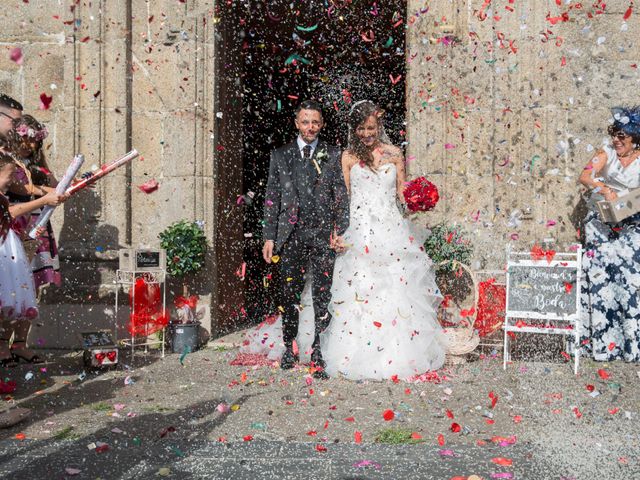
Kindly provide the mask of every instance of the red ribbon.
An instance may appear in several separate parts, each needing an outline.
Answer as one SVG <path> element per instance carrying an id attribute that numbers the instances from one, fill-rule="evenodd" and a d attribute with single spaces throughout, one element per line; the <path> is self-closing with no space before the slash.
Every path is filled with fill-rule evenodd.
<path id="1" fill-rule="evenodd" d="M 530 252 L 531 257 L 534 261 L 538 261 L 546 257 L 548 263 L 551 263 L 554 257 L 556 252 L 553 250 L 543 250 L 539 245 L 535 244 L 532 248 Z"/>
<path id="2" fill-rule="evenodd" d="M 193 295 L 187 298 L 182 296 L 177 296 L 174 300 L 174 305 L 178 308 L 182 308 L 186 306 L 192 309 L 196 308 L 198 300 L 198 295 Z"/>

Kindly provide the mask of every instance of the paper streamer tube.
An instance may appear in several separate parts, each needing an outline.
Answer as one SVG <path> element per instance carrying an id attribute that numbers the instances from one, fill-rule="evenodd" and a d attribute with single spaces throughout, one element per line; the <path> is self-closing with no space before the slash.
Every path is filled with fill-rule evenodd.
<path id="1" fill-rule="evenodd" d="M 122 157 L 109 164 L 106 164 L 94 172 L 91 172 L 91 176 L 76 183 L 70 187 L 67 188 L 64 193 L 71 196 L 77 192 L 86 188 L 93 183 L 139 156 L 138 150 L 133 149 Z"/>
<path id="2" fill-rule="evenodd" d="M 56 188 L 56 193 L 60 195 L 64 194 L 75 177 L 84 162 L 84 156 L 80 154 L 75 156 L 73 160 L 67 169 L 63 177 L 58 184 Z M 38 230 L 46 226 L 55 208 L 54 206 L 47 205 L 43 207 L 37 223 L 29 233 L 29 237 L 33 239 L 37 238 Z"/>

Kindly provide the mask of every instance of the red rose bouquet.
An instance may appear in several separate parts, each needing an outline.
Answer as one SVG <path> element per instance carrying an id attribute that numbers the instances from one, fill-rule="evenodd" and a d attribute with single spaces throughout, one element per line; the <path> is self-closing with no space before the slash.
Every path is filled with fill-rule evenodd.
<path id="1" fill-rule="evenodd" d="M 418 177 L 406 183 L 406 186 L 403 192 L 407 207 L 411 212 L 424 211 L 430 211 L 435 207 L 439 199 L 439 195 L 437 187 L 432 183 L 428 181 L 425 177 Z"/>

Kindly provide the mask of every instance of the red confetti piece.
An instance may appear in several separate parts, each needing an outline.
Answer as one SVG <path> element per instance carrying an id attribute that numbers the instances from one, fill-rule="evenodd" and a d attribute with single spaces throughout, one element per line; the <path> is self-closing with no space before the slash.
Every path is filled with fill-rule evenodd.
<path id="1" fill-rule="evenodd" d="M 388 409 L 383 412 L 383 417 L 385 421 L 390 421 L 394 419 L 395 415 L 393 411 L 389 409 Z"/>
<path id="2" fill-rule="evenodd" d="M 392 375 L 391 379 L 393 382 L 394 383 L 399 383 L 399 380 L 398 375 Z"/>
<path id="3" fill-rule="evenodd" d="M 41 101 L 39 109 L 42 110 L 47 110 L 49 109 L 52 102 L 53 97 L 51 96 L 47 96 L 46 93 L 41 93 L 40 96 L 40 101 Z"/>
<path id="4" fill-rule="evenodd" d="M 396 85 L 400 80 L 402 77 L 402 75 L 398 75 L 398 76 L 394 78 L 390 73 L 389 77 L 391 81 L 392 85 Z"/>
<path id="5" fill-rule="evenodd" d="M 373 323 L 377 328 L 381 328 L 382 326 L 382 324 L 380 322 L 376 321 L 373 322 Z"/>
<path id="6" fill-rule="evenodd" d="M 457 433 L 461 431 L 461 426 L 458 424 L 454 422 L 455 423 L 452 423 L 450 428 L 452 432 Z"/>
<path id="7" fill-rule="evenodd" d="M 502 457 L 496 457 L 491 459 L 491 461 L 496 464 L 502 466 L 512 466 L 513 463 L 511 459 L 506 458 Z"/>
<path id="8" fill-rule="evenodd" d="M 362 432 L 358 431 L 355 431 L 354 434 L 354 440 L 356 444 L 358 444 L 362 443 L 362 437 L 363 439 Z"/>
<path id="9" fill-rule="evenodd" d="M 140 185 L 138 185 L 138 188 L 143 192 L 147 194 L 153 193 L 153 192 L 157 191 L 159 187 L 159 183 L 154 179 L 150 179 L 150 180 Z"/>
<path id="10" fill-rule="evenodd" d="M 493 409 L 497 403 L 498 401 L 498 395 L 496 395 L 492 390 L 488 395 L 491 400 L 491 408 Z"/>
<path id="11" fill-rule="evenodd" d="M 578 407 L 574 407 L 573 410 L 573 411 L 575 415 L 578 419 L 582 417 L 582 413 L 580 411 Z"/>
<path id="12" fill-rule="evenodd" d="M 619 412 L 619 408 L 617 407 L 613 408 L 608 409 L 608 412 L 613 415 L 617 414 Z"/>
<path id="13" fill-rule="evenodd" d="M 616 346 L 615 342 L 610 342 L 610 344 L 608 346 L 609 351 L 611 351 L 616 348 Z"/>
<path id="14" fill-rule="evenodd" d="M 451 411 L 447 409 L 446 412 L 447 417 L 451 419 L 455 418 L 454 417 L 453 411 L 452 413 Z"/>
<path id="15" fill-rule="evenodd" d="M 15 434 L 14 438 L 18 440 L 22 441 L 26 439 L 26 436 L 23 432 Z"/>
<path id="16" fill-rule="evenodd" d="M 345 421 L 350 422 L 355 422 L 355 418 L 353 417 L 348 417 L 344 419 Z"/>
<path id="17" fill-rule="evenodd" d="M 307 434 L 309 436 L 315 436 L 317 435 L 317 431 L 313 430 L 312 431 L 308 431 Z"/>
<path id="18" fill-rule="evenodd" d="M 597 372 L 601 379 L 606 380 L 610 378 L 610 374 L 605 370 L 603 369 L 599 369 L 598 372 Z"/>
<path id="19" fill-rule="evenodd" d="M 417 432 L 412 432 L 411 437 L 414 440 L 421 440 L 422 438 L 422 436 Z"/>
<path id="20" fill-rule="evenodd" d="M 315 449 L 319 452 L 326 452 L 327 450 L 327 449 L 324 445 L 318 444 L 315 447 Z"/>
<path id="21" fill-rule="evenodd" d="M 521 423 L 522 419 L 522 416 L 520 415 L 515 415 L 513 418 L 514 423 Z"/>
<path id="22" fill-rule="evenodd" d="M 595 386 L 590 384 L 587 384 L 586 387 L 587 391 L 592 392 L 595 390 Z"/>
<path id="23" fill-rule="evenodd" d="M 445 442 L 445 438 L 443 434 L 438 434 L 437 440 L 439 445 L 442 446 L 444 446 Z"/>
<path id="24" fill-rule="evenodd" d="M 23 53 L 20 47 L 17 47 L 12 49 L 11 48 L 9 58 L 14 62 L 19 65 L 23 65 Z"/>
<path id="25" fill-rule="evenodd" d="M 253 440 L 253 436 L 251 435 L 247 435 L 243 437 L 243 441 L 248 442 L 248 441 L 252 441 Z"/>
<path id="26" fill-rule="evenodd" d="M 573 285 L 567 282 L 564 282 L 565 293 L 570 294 L 573 288 Z"/>
<path id="27" fill-rule="evenodd" d="M 627 10 L 626 11 L 623 16 L 623 20 L 628 20 L 632 14 L 633 6 L 629 6 Z"/>

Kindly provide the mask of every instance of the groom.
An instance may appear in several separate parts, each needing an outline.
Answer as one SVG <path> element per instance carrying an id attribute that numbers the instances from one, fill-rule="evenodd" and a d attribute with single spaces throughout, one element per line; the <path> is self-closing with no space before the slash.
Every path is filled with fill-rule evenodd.
<path id="1" fill-rule="evenodd" d="M 320 334 L 328 325 L 331 318 L 327 309 L 330 299 L 334 265 L 336 252 L 331 249 L 342 245 L 342 235 L 349 224 L 348 196 L 341 168 L 340 149 L 321 141 L 318 136 L 324 125 L 321 106 L 313 101 L 305 101 L 296 109 L 295 124 L 298 131 L 297 139 L 292 143 L 272 151 L 265 203 L 263 237 L 265 241 L 263 249 L 263 259 L 270 264 L 275 253 L 281 257 L 283 339 L 286 348 L 281 360 L 281 368 L 290 370 L 299 359 L 293 352 L 292 344 L 298 333 L 298 306 L 305 282 L 304 275 L 310 267 L 312 278 L 312 294 L 315 317 L 315 335 L 311 358 L 315 378 L 327 378 L 324 368 L 325 364 L 320 349 Z"/>

